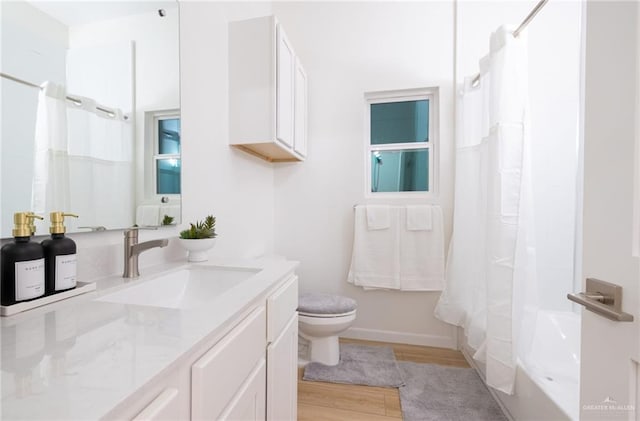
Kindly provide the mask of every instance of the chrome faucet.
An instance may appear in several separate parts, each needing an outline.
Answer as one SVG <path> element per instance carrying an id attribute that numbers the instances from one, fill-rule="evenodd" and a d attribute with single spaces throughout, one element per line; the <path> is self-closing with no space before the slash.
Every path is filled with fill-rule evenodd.
<path id="1" fill-rule="evenodd" d="M 168 245 L 168 239 L 160 239 L 148 241 L 142 243 L 138 243 L 138 227 L 135 228 L 131 228 L 124 231 L 124 267 L 123 278 L 135 278 L 139 277 L 138 257 L 140 253 L 149 249 L 157 247 L 164 247 Z"/>

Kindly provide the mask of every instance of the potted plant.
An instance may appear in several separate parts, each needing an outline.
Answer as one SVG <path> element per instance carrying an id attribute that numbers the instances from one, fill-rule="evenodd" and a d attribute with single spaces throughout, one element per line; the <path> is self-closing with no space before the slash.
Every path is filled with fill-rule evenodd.
<path id="1" fill-rule="evenodd" d="M 190 228 L 181 231 L 179 237 L 181 245 L 188 251 L 188 261 L 193 262 L 200 262 L 208 260 L 207 251 L 214 246 L 216 234 L 215 229 L 216 218 L 210 214 L 204 220 L 193 223 L 190 223 Z"/>

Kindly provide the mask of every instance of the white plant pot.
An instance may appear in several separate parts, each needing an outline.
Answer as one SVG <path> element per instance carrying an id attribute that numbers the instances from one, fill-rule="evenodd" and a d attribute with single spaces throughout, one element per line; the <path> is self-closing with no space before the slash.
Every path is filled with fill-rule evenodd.
<path id="1" fill-rule="evenodd" d="M 188 262 L 203 262 L 208 260 L 208 256 L 207 251 L 214 247 L 216 239 L 215 238 L 199 239 L 180 239 L 180 243 L 188 252 Z"/>

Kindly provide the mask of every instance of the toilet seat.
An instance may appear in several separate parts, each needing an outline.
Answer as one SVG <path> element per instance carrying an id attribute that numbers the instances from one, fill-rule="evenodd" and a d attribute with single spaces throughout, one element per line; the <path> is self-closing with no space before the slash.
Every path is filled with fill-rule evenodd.
<path id="1" fill-rule="evenodd" d="M 354 310 L 345 313 L 333 314 L 312 313 L 308 312 L 298 311 L 299 316 L 305 317 L 324 318 L 333 318 L 349 316 L 354 315 L 356 312 L 355 308 Z"/>

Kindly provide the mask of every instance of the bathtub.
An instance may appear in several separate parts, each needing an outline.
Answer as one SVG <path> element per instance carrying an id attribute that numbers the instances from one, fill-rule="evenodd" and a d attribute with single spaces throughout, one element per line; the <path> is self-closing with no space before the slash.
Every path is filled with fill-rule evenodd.
<path id="1" fill-rule="evenodd" d="M 540 311 L 537 316 L 533 339 L 528 351 L 518 362 L 516 373 L 515 395 L 509 395 L 490 389 L 511 418 L 518 420 L 579 420 L 580 333 L 580 316 L 572 312 L 562 312 Z M 468 357 L 474 353 L 472 349 L 465 347 L 463 351 L 468 359 L 484 379 L 484 366 Z"/>

